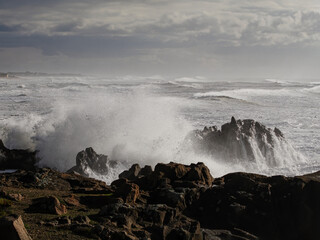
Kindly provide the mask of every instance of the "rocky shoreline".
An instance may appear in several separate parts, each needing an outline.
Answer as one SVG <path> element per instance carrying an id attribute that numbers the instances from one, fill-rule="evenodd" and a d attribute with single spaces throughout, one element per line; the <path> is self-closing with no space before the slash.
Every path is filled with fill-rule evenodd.
<path id="1" fill-rule="evenodd" d="M 89 147 L 77 155 L 76 166 L 64 173 L 48 168 L 39 168 L 35 166 L 38 161 L 35 152 L 24 150 L 9 150 L 0 142 L 0 169 L 13 168 L 19 169 L 13 173 L 0 173 L 0 227 L 1 239 L 126 239 L 177 240 L 262 239 L 319 239 L 320 232 L 320 172 L 297 177 L 273 176 L 269 177 L 256 174 L 239 172 L 226 175 L 215 179 L 205 164 L 199 163 L 188 165 L 177 163 L 159 163 L 154 167 L 134 164 L 109 185 L 104 182 L 88 177 L 86 170 L 89 168 L 106 175 L 117 162 L 111 160 L 106 156 L 96 153 Z M 213 128 L 206 128 L 202 131 L 195 132 L 198 143 L 205 141 L 204 147 L 206 151 L 215 148 L 225 150 L 220 143 L 225 139 L 235 142 L 238 137 L 255 136 L 261 140 L 261 150 L 265 140 L 272 145 L 272 137 L 283 138 L 282 133 L 276 128 L 271 136 L 270 130 L 252 121 L 240 121 L 233 120 L 220 130 Z M 249 145 L 246 145 L 250 156 Z M 212 144 L 218 141 L 220 145 Z"/>
<path id="2" fill-rule="evenodd" d="M 121 174 L 119 179 L 114 181 L 110 186 L 103 182 L 73 173 L 63 173 L 46 168 L 40 168 L 32 171 L 20 170 L 14 173 L 0 173 L 1 188 L 0 193 L 1 218 L 0 223 L 1 239 L 187 239 L 193 240 L 226 239 L 316 239 L 320 236 L 318 225 L 320 218 L 320 172 L 298 177 L 275 176 L 271 177 L 247 173 L 233 173 L 214 179 L 206 166 L 202 163 L 187 165 L 175 163 L 164 164 L 160 163 L 153 170 L 148 166 L 141 168 L 136 164 Z"/>

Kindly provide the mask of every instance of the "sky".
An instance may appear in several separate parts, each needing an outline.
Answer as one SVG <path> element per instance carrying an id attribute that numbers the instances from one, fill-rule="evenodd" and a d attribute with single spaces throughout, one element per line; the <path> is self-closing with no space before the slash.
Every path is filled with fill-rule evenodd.
<path id="1" fill-rule="evenodd" d="M 31 71 L 55 73 L 69 73 L 148 76 L 152 75 L 179 76 L 203 76 L 215 78 L 292 78 L 296 79 L 315 78 L 320 77 L 320 0 L 314 0 L 169 0 L 27 0 L 0 0 L 0 71 Z"/>

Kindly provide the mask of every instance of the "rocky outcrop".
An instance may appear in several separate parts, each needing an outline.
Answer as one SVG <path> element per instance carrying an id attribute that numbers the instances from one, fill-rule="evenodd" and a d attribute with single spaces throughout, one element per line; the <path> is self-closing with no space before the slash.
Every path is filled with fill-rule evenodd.
<path id="1" fill-rule="evenodd" d="M 35 165 L 38 161 L 37 157 L 36 156 L 36 151 L 25 150 L 9 149 L 5 147 L 1 139 L 0 141 L 0 170 L 11 169 L 20 169 L 31 170 L 35 169 Z"/>
<path id="2" fill-rule="evenodd" d="M 49 196 L 47 197 L 43 197 L 35 199 L 34 199 L 32 204 L 29 208 L 29 211 L 32 212 L 48 213 L 51 214 L 62 215 L 67 213 L 67 209 L 65 205 L 61 204 L 58 198 L 54 196 Z"/>
<path id="3" fill-rule="evenodd" d="M 65 231 L 73 239 L 111 239 L 156 239 L 167 240 L 171 239 L 194 240 L 229 239 L 249 240 L 264 239 L 300 239 L 311 240 L 320 238 L 320 172 L 297 177 L 274 176 L 270 177 L 256 174 L 244 173 L 231 173 L 219 178 L 213 178 L 205 165 L 201 163 L 186 165 L 172 162 L 167 164 L 160 163 L 155 166 L 154 170 L 150 167 L 141 167 L 136 164 L 126 171 L 120 174 L 121 178 L 117 179 L 109 186 L 100 181 L 84 177 L 74 173 L 62 173 L 49 169 L 38 169 L 33 172 L 20 170 L 14 173 L 0 174 L 1 193 L 0 200 L 0 214 L 9 215 L 10 211 L 17 211 L 23 215 L 25 221 L 28 225 L 28 230 L 33 239 L 46 239 L 45 231 L 50 231 L 51 237 L 57 239 L 65 239 Z M 9 199 L 12 194 L 20 193 L 25 197 L 18 201 Z"/>
<path id="4" fill-rule="evenodd" d="M 73 167 L 66 172 L 70 173 L 74 172 L 84 176 L 89 177 L 90 173 L 91 172 L 92 172 L 98 175 L 105 175 L 109 174 L 110 169 L 115 168 L 119 163 L 116 161 L 110 160 L 109 161 L 108 156 L 102 154 L 98 154 L 90 147 L 82 151 L 77 154 L 76 159 L 76 166 Z"/>
<path id="5" fill-rule="evenodd" d="M 319 212 L 320 206 L 319 196 L 320 185 L 319 178 L 320 172 L 311 176 L 307 176 L 290 178 L 282 176 L 267 177 L 260 175 L 245 173 L 233 173 L 225 176 L 214 181 L 214 187 L 210 188 L 203 192 L 197 200 L 192 203 L 185 213 L 190 217 L 194 219 L 199 220 L 202 227 L 212 229 L 232 229 L 239 228 L 249 232 L 257 236 L 262 239 L 318 239 L 320 235 L 320 229 L 317 227 L 320 222 Z"/>
<path id="6" fill-rule="evenodd" d="M 2 240 L 32 240 L 27 231 L 22 220 L 21 216 L 18 216 L 13 215 L 5 217 L 4 217 L 0 219 L 0 235 Z"/>
<path id="7" fill-rule="evenodd" d="M 225 124 L 219 130 L 216 126 L 206 127 L 201 131 L 197 130 L 191 133 L 187 138 L 193 148 L 198 151 L 212 155 L 217 159 L 222 159 L 225 161 L 248 161 L 254 162 L 260 159 L 267 165 L 272 166 L 276 166 L 278 161 L 276 154 L 275 154 L 277 150 L 286 150 L 284 149 L 276 149 L 281 147 L 279 143 L 289 145 L 286 141 L 282 132 L 276 128 L 273 130 L 264 126 L 260 123 L 250 119 L 240 120 L 236 120 L 233 116 L 230 122 Z"/>

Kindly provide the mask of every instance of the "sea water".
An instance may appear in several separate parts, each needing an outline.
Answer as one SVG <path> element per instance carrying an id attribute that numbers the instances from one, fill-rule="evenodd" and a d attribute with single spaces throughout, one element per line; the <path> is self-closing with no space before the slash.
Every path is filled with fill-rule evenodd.
<path id="1" fill-rule="evenodd" d="M 39 150 L 40 166 L 47 166 L 64 171 L 75 165 L 76 154 L 87 147 L 93 147 L 96 152 L 106 154 L 109 158 L 130 164 L 136 163 L 154 165 L 159 162 L 167 162 L 174 161 L 183 163 L 204 162 L 208 165 L 213 175 L 217 176 L 236 171 L 254 172 L 270 175 L 278 174 L 297 175 L 320 170 L 320 112 L 319 108 L 320 92 L 320 81 L 263 79 L 249 80 L 222 80 L 199 77 L 189 78 L 173 78 L 157 76 L 147 77 L 135 77 L 131 76 L 117 77 L 75 76 L 22 76 L 0 80 L 0 137 L 8 148 L 27 148 Z M 211 156 L 192 152 L 182 146 L 186 136 L 192 130 L 214 125 L 220 126 L 230 120 L 233 115 L 237 119 L 253 119 L 271 128 L 277 127 L 283 132 L 289 143 L 277 152 L 279 161 L 273 167 L 261 161 L 254 163 L 245 162 L 231 163 L 226 159 L 215 159 Z M 92 176 L 110 182 L 122 169 L 117 169 L 108 176 Z"/>

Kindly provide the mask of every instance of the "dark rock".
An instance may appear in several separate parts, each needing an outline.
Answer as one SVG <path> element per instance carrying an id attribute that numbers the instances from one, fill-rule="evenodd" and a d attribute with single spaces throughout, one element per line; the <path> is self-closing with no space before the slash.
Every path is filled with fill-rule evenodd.
<path id="1" fill-rule="evenodd" d="M 137 178 L 141 170 L 140 166 L 138 165 L 140 164 L 133 164 L 130 169 L 123 172 L 119 175 L 119 178 L 125 178 L 129 180 L 133 180 Z"/>
<path id="2" fill-rule="evenodd" d="M 128 182 L 128 180 L 126 179 L 119 179 L 111 183 L 111 186 L 115 187 L 115 195 L 119 196 L 120 197 L 127 203 L 135 203 L 135 202 L 139 195 L 139 186 L 133 183 Z"/>
<path id="3" fill-rule="evenodd" d="M 266 165 L 273 166 L 277 164 L 277 156 L 275 153 L 275 142 L 284 142 L 288 145 L 281 131 L 276 128 L 273 130 L 264 126 L 260 123 L 250 119 L 241 120 L 237 120 L 232 116 L 231 121 L 232 122 L 222 125 L 220 131 L 216 126 L 210 127 L 206 127 L 201 131 L 197 130 L 191 133 L 187 139 L 188 141 L 192 143 L 190 147 L 194 148 L 195 151 L 212 155 L 217 159 L 222 159 L 226 161 L 256 161 L 258 157 L 264 157 Z M 255 153 L 259 151 L 258 155 Z"/>
<path id="4" fill-rule="evenodd" d="M 69 216 L 62 216 L 64 217 L 59 217 L 57 220 L 59 225 L 71 225 L 71 220 Z"/>
<path id="5" fill-rule="evenodd" d="M 210 173 L 209 169 L 203 164 L 205 163 L 198 163 L 196 164 L 192 164 L 190 165 L 190 169 L 184 177 L 183 180 L 191 181 L 197 183 L 197 184 L 201 184 L 211 186 L 214 179 L 213 178 Z"/>
<path id="6" fill-rule="evenodd" d="M 183 209 L 186 207 L 185 198 L 185 194 L 180 192 L 176 192 L 176 191 L 172 189 L 163 188 L 162 189 L 158 189 L 158 190 L 153 192 L 151 196 L 152 197 L 151 201 L 155 203 L 163 203 L 169 206 L 176 208 Z"/>
<path id="7" fill-rule="evenodd" d="M 139 175 L 140 176 L 147 176 L 151 175 L 152 171 L 153 171 L 151 166 L 147 165 L 146 165 L 140 170 Z"/>
<path id="8" fill-rule="evenodd" d="M 50 197 L 44 197 L 38 198 L 34 200 L 32 205 L 30 206 L 29 211 L 33 212 L 37 212 L 54 214 L 60 215 L 68 213 L 67 212 L 66 206 L 60 203 L 60 202 L 57 198 L 53 196 L 48 196 Z"/>
<path id="9" fill-rule="evenodd" d="M 64 198 L 65 203 L 70 206 L 80 206 L 80 202 L 79 201 L 75 196 L 76 195 L 72 194 L 69 196 Z"/>
<path id="10" fill-rule="evenodd" d="M 36 156 L 37 151 L 32 151 L 27 149 L 25 150 L 21 150 L 13 149 L 11 150 L 5 147 L 1 139 L 0 141 L 0 169 L 4 170 L 7 169 L 16 169 L 33 170 L 36 168 L 36 164 L 39 160 Z"/>
<path id="11" fill-rule="evenodd" d="M 317 239 L 320 235 L 320 231 L 317 225 L 320 221 L 320 217 L 316 213 L 320 208 L 320 184 L 319 180 L 315 181 L 314 175 L 291 178 L 280 176 L 268 177 L 256 174 L 242 173 L 233 173 L 225 176 L 220 179 L 216 179 L 213 187 L 207 189 L 186 209 L 184 213 L 191 217 L 200 221 L 202 227 L 212 229 L 224 229 L 232 231 L 232 235 L 240 235 L 239 231 L 235 233 L 233 229 L 239 228 L 263 239 Z"/>
<path id="12" fill-rule="evenodd" d="M 74 218 L 73 217 L 73 221 L 77 224 L 81 224 L 88 225 L 90 222 L 91 221 L 89 217 L 87 216 L 78 216 Z"/>
<path id="13" fill-rule="evenodd" d="M 98 154 L 90 147 L 82 151 L 77 154 L 76 159 L 76 166 L 73 167 L 66 172 L 71 173 L 77 173 L 83 176 L 88 177 L 89 177 L 88 171 L 89 172 L 91 171 L 97 174 L 104 175 L 108 175 L 111 168 L 115 168 L 117 166 L 118 162 L 111 160 L 108 159 L 108 156 L 102 154 Z"/>
<path id="14" fill-rule="evenodd" d="M 218 229 L 213 230 L 207 229 L 203 229 L 203 240 L 223 240 L 227 239 L 238 240 L 258 240 L 259 238 L 251 234 L 244 232 L 244 231 L 239 234 L 241 235 L 238 235 L 238 234 L 228 230 L 216 230 Z"/>
<path id="15" fill-rule="evenodd" d="M 2 240 L 31 240 L 31 238 L 28 233 L 24 226 L 21 216 L 12 216 L 14 215 L 10 216 L 4 217 L 0 219 L 0 235 Z"/>
<path id="16" fill-rule="evenodd" d="M 167 164 L 160 163 L 155 166 L 155 168 L 154 172 L 159 175 L 161 173 L 163 173 L 163 177 L 172 180 L 176 180 L 180 179 L 184 176 L 185 176 L 189 169 L 189 167 L 185 166 L 186 165 L 170 162 L 171 163 Z"/>

